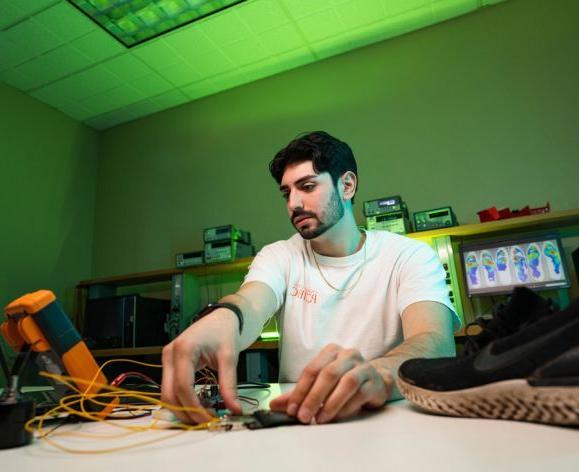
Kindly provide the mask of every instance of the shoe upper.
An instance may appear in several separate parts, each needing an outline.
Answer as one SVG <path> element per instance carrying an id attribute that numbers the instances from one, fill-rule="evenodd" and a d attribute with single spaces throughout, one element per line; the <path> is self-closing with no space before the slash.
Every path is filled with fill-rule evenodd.
<path id="1" fill-rule="evenodd" d="M 533 291 L 525 287 L 516 287 L 511 296 L 506 304 L 499 304 L 496 308 L 492 319 L 488 320 L 479 317 L 475 322 L 468 324 L 465 331 L 467 334 L 464 349 L 464 356 L 472 355 L 490 343 L 496 340 L 510 335 L 516 332 L 522 327 L 534 322 L 547 314 L 552 313 L 555 309 L 551 300 L 544 299 Z M 478 335 L 468 335 L 468 328 L 475 323 L 483 329 Z"/>
<path id="2" fill-rule="evenodd" d="M 571 350 L 574 354 L 579 345 L 579 300 L 575 300 L 567 309 L 542 318 L 511 335 L 488 344 L 478 352 L 461 358 L 417 359 L 408 360 L 401 365 L 399 371 L 399 377 L 408 383 L 426 389 L 440 391 L 450 391 L 475 387 L 498 381 L 516 379 L 539 378 L 555 383 L 559 379 L 568 375 L 575 376 L 579 371 L 577 361 L 578 354 L 564 356 Z M 549 367 L 549 363 L 556 363 Z"/>

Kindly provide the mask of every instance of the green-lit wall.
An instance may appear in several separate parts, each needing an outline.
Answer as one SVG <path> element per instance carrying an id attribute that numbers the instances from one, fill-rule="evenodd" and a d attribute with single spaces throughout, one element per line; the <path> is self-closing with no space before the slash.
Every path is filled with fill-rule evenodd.
<path id="1" fill-rule="evenodd" d="M 96 132 L 30 97 L 0 82 L 0 206 L 1 210 L 0 233 L 0 308 L 22 294 L 42 288 L 52 289 L 68 311 L 72 311 L 74 286 L 80 280 L 91 276 L 94 221 L 94 207 L 98 143 L 98 136 Z"/>
<path id="2" fill-rule="evenodd" d="M 95 226 L 94 276 L 103 276 L 172 266 L 175 252 L 201 248 L 201 229 L 230 222 L 251 231 L 257 246 L 291 235 L 292 231 L 281 199 L 266 167 L 274 152 L 299 132 L 323 128 L 350 143 L 359 160 L 360 182 L 356 212 L 361 221 L 361 201 L 396 194 L 402 195 L 412 211 L 452 204 L 461 223 L 476 222 L 476 211 L 489 206 L 541 206 L 549 199 L 554 210 L 579 207 L 578 179 L 579 119 L 579 1 L 512 0 L 439 25 L 266 79 L 102 132 Z"/>

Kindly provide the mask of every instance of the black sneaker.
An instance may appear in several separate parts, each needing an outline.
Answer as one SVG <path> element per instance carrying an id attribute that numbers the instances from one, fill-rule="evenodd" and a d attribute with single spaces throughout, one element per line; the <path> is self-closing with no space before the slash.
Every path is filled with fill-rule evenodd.
<path id="1" fill-rule="evenodd" d="M 540 318 L 555 311 L 556 307 L 550 299 L 545 299 L 526 287 L 515 287 L 507 303 L 497 305 L 491 319 L 479 318 L 474 322 L 467 325 L 465 329 L 466 338 L 464 346 L 463 355 L 467 356 L 475 353 L 493 341 L 513 334 L 523 327 L 536 321 Z M 478 325 L 481 329 L 480 333 L 473 335 L 469 335 L 469 329 L 474 325 Z"/>
<path id="2" fill-rule="evenodd" d="M 406 361 L 400 366 L 398 383 L 401 393 L 412 403 L 428 411 L 454 416 L 506 419 L 565 425 L 579 425 L 579 299 L 566 309 L 543 318 L 512 335 L 489 344 L 479 352 L 464 358 L 414 359 Z"/>

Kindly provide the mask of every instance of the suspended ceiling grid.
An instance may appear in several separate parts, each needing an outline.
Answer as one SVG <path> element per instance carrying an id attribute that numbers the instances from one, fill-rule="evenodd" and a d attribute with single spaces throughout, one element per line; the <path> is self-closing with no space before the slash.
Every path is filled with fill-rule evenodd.
<path id="1" fill-rule="evenodd" d="M 104 129 L 225 90 L 455 17 L 504 0 L 250 0 L 129 49 L 124 46 L 64 0 L 0 0 L 0 80 L 97 129 Z"/>

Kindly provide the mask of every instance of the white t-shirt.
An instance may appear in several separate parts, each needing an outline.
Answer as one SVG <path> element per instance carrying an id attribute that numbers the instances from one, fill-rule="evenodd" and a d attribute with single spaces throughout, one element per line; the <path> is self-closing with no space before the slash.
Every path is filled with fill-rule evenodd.
<path id="1" fill-rule="evenodd" d="M 259 281 L 271 287 L 276 297 L 276 309 L 280 330 L 280 382 L 295 382 L 306 365 L 326 344 L 335 343 L 346 348 L 357 348 L 367 360 L 382 356 L 403 341 L 401 314 L 410 304 L 421 301 L 434 301 L 446 305 L 454 314 L 454 330 L 460 328 L 460 321 L 449 299 L 444 270 L 435 252 L 425 243 L 385 231 L 368 231 L 364 247 L 354 254 L 344 257 L 328 257 L 313 253 L 310 243 L 297 234 L 289 239 L 265 246 L 254 258 L 243 283 Z M 329 286 L 346 290 L 339 292 Z"/>

